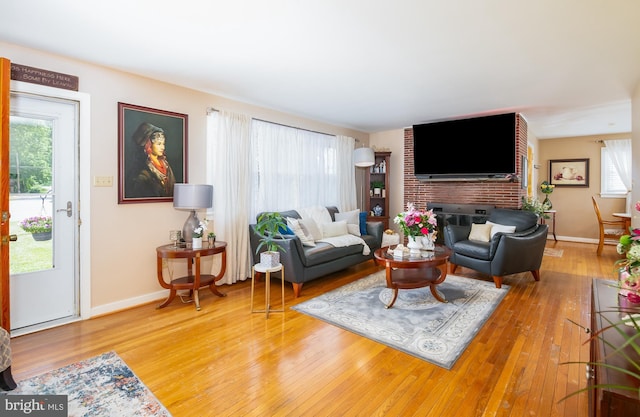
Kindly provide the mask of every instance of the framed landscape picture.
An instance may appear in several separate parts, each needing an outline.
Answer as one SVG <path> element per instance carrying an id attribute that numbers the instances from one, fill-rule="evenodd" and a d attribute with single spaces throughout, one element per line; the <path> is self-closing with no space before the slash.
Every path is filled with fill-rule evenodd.
<path id="1" fill-rule="evenodd" d="M 589 158 L 583 159 L 575 159 L 553 160 L 549 160 L 549 178 L 550 184 L 561 187 L 562 186 L 566 186 L 589 187 Z"/>
<path id="2" fill-rule="evenodd" d="M 173 201 L 173 189 L 174 183 L 187 183 L 187 147 L 188 115 L 123 103 L 118 103 L 118 203 L 140 203 Z"/>

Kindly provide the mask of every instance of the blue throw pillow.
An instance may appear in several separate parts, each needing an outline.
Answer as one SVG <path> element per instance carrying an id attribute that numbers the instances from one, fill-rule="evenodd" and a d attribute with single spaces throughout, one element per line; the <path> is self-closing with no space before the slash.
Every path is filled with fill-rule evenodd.
<path id="1" fill-rule="evenodd" d="M 361 235 L 367 235 L 367 230 L 366 226 L 367 214 L 366 212 L 360 212 L 359 217 L 359 223 L 360 231 Z"/>
<path id="2" fill-rule="evenodd" d="M 295 233 L 287 226 L 283 227 L 285 228 L 281 227 L 279 228 L 278 232 L 283 235 L 292 235 Z"/>

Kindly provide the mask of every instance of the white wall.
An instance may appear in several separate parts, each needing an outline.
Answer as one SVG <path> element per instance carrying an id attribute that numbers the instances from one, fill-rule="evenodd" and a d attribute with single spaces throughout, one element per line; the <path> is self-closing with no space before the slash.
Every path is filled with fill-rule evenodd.
<path id="1" fill-rule="evenodd" d="M 206 147 L 206 109 L 212 107 L 247 114 L 253 117 L 322 132 L 352 136 L 367 144 L 369 139 L 367 134 L 254 106 L 138 76 L 34 50 L 0 42 L 0 54 L 15 63 L 79 76 L 79 90 L 91 96 L 91 172 L 83 173 L 82 181 L 90 181 L 95 176 L 111 176 L 114 180 L 114 187 L 91 187 L 91 194 L 91 277 L 91 307 L 94 314 L 104 313 L 166 296 L 166 290 L 162 290 L 157 281 L 155 247 L 169 243 L 168 230 L 181 229 L 187 215 L 183 212 L 174 210 L 171 203 L 118 204 L 118 146 L 117 103 L 121 102 L 180 113 L 188 114 L 188 180 L 193 183 L 204 182 L 207 162 L 204 158 Z"/>

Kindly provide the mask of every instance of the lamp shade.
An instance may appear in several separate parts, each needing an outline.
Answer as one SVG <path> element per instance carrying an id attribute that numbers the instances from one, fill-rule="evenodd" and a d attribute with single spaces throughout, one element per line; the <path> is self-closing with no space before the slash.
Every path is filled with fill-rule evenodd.
<path id="1" fill-rule="evenodd" d="M 174 208 L 186 210 L 195 210 L 213 207 L 213 186 L 205 184 L 183 184 L 179 183 L 174 185 L 173 204 Z"/>
<path id="2" fill-rule="evenodd" d="M 375 155 L 373 149 L 369 148 L 362 148 L 356 148 L 353 154 L 353 158 L 355 166 L 360 167 L 369 167 L 375 164 Z"/>

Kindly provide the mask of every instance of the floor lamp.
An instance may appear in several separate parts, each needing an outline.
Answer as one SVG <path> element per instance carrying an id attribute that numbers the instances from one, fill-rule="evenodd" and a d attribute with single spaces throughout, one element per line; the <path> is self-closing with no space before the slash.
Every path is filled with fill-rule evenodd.
<path id="1" fill-rule="evenodd" d="M 374 149 L 362 147 L 354 150 L 353 158 L 355 166 L 361 168 L 365 168 L 373 166 L 375 163 L 375 154 L 373 150 Z M 364 178 L 362 178 L 360 182 L 361 186 L 360 196 L 361 198 L 361 211 L 364 210 L 364 195 L 363 186 Z"/>
<path id="2" fill-rule="evenodd" d="M 211 208 L 213 205 L 213 186 L 204 184 L 174 184 L 173 205 L 175 209 L 182 210 L 187 210 L 191 213 L 183 225 L 182 238 L 187 243 L 191 243 L 193 238 L 193 230 L 199 226 L 200 222 L 197 216 L 196 210 L 200 209 Z"/>

